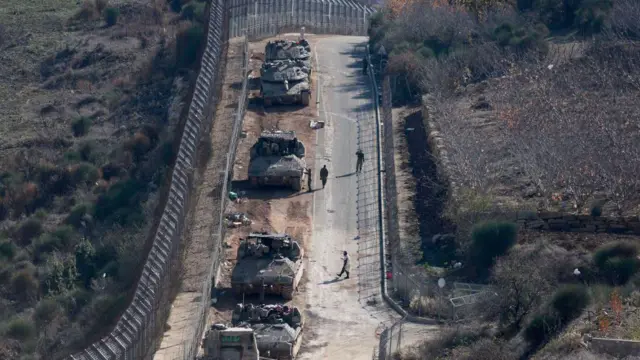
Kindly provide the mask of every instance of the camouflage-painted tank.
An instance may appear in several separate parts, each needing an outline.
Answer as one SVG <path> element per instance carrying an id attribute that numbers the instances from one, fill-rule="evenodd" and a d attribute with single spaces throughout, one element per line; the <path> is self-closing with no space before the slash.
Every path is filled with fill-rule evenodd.
<path id="1" fill-rule="evenodd" d="M 310 70 L 301 62 L 296 60 L 282 60 L 263 64 L 260 71 L 261 75 L 261 81 L 260 96 L 262 97 L 264 106 L 270 106 L 273 104 L 302 104 L 308 106 L 311 100 L 311 94 L 309 78 L 309 74 Z"/>
<path id="2" fill-rule="evenodd" d="M 254 329 L 247 327 L 228 327 L 222 324 L 214 324 L 206 333 L 202 345 L 204 349 L 205 360 L 259 360 L 259 352 Z"/>
<path id="3" fill-rule="evenodd" d="M 309 44 L 305 39 L 297 41 L 280 40 L 269 41 L 265 47 L 265 63 L 286 60 L 300 60 L 308 70 L 310 75 L 312 69 L 311 60 L 311 49 Z"/>
<path id="4" fill-rule="evenodd" d="M 293 240 L 289 235 L 285 234 L 251 233 L 247 238 L 241 241 L 237 253 L 237 262 L 232 272 L 231 281 L 232 290 L 237 296 L 255 294 L 273 294 L 282 296 L 286 301 L 291 299 L 301 279 L 303 271 L 303 261 L 304 251 L 297 241 Z"/>
<path id="5" fill-rule="evenodd" d="M 303 320 L 302 315 L 297 307 L 279 304 L 273 305 L 261 305 L 257 306 L 250 304 L 243 305 L 239 303 L 234 310 L 232 317 L 232 322 L 237 326 L 245 326 L 254 329 L 258 349 L 261 356 L 269 358 L 292 360 L 297 354 L 302 339 L 301 334 L 303 326 Z"/>
<path id="6" fill-rule="evenodd" d="M 263 131 L 259 139 L 252 147 L 250 151 L 250 162 L 248 168 L 248 176 L 250 183 L 254 186 L 266 186 L 270 185 L 279 186 L 288 186 L 297 191 L 301 189 L 303 183 L 306 177 L 305 148 L 302 142 L 297 139 L 294 131 Z"/>

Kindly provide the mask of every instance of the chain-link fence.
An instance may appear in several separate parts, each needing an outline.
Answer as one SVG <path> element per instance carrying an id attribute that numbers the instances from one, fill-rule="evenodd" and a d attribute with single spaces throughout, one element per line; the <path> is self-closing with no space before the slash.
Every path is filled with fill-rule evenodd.
<path id="1" fill-rule="evenodd" d="M 206 45 L 202 58 L 201 68 L 197 78 L 172 175 L 164 211 L 157 228 L 153 243 L 140 277 L 132 301 L 109 335 L 69 358 L 79 360 L 136 359 L 150 358 L 157 344 L 158 336 L 163 329 L 168 311 L 167 303 L 169 292 L 168 284 L 172 282 L 175 274 L 174 260 L 179 248 L 186 213 L 189 205 L 191 180 L 196 159 L 196 148 L 204 122 L 207 117 L 207 109 L 211 104 L 210 100 L 224 38 L 224 0 L 215 0 L 211 2 Z M 193 354 L 193 348 L 188 352 Z"/>
<path id="2" fill-rule="evenodd" d="M 376 11 L 369 6 L 350 0 L 230 0 L 229 17 L 229 31 L 231 37 L 239 36 L 245 33 L 252 40 L 289 32 L 299 32 L 301 27 L 305 27 L 306 32 L 317 34 L 356 35 L 363 36 L 367 34 L 369 16 Z"/>

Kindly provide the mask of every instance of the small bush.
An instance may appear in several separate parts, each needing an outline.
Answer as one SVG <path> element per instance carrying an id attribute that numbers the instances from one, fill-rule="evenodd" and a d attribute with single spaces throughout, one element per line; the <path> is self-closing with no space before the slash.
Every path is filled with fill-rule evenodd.
<path id="1" fill-rule="evenodd" d="M 197 60 L 198 55 L 203 43 L 205 34 L 204 29 L 201 25 L 195 23 L 194 25 L 178 34 L 176 45 L 176 65 L 180 68 L 187 68 L 192 66 Z"/>
<path id="2" fill-rule="evenodd" d="M 117 22 L 119 14 L 119 10 L 113 7 L 109 7 L 104 10 L 104 20 L 108 27 L 114 26 Z"/>
<path id="3" fill-rule="evenodd" d="M 182 8 L 182 0 L 171 0 L 170 3 L 170 7 L 172 11 L 176 13 L 180 13 Z"/>
<path id="4" fill-rule="evenodd" d="M 11 242 L 7 240 L 2 240 L 4 241 L 0 241 L 0 258 L 10 259 L 9 260 L 13 259 L 15 255 L 17 250 L 15 245 Z"/>
<path id="5" fill-rule="evenodd" d="M 574 285 L 576 286 L 568 286 L 557 291 L 552 298 L 551 304 L 553 308 L 559 316 L 559 319 L 565 324 L 578 317 L 589 304 L 590 300 L 589 295 L 584 286 Z"/>
<path id="6" fill-rule="evenodd" d="M 39 327 L 46 324 L 56 318 L 61 309 L 59 304 L 53 299 L 49 298 L 40 301 L 37 305 L 33 316 L 36 323 Z"/>
<path id="7" fill-rule="evenodd" d="M 72 290 L 75 288 L 75 283 L 78 277 L 75 260 L 75 256 L 62 256 L 55 252 L 54 256 L 50 257 L 47 262 L 47 269 L 45 274 L 43 277 L 43 292 L 46 294 L 58 294 Z"/>
<path id="8" fill-rule="evenodd" d="M 628 282 L 631 277 L 637 272 L 640 264 L 637 258 L 638 253 L 638 249 L 634 244 L 622 242 L 607 245 L 597 250 L 594 256 L 594 261 L 601 275 L 613 285 L 622 285 Z"/>
<path id="9" fill-rule="evenodd" d="M 485 273 L 493 264 L 495 258 L 504 254 L 516 243 L 517 237 L 517 225 L 510 222 L 486 222 L 475 225 L 472 230 L 472 238 L 471 253 L 472 261 L 479 273 Z"/>
<path id="10" fill-rule="evenodd" d="M 448 301 L 440 297 L 433 298 L 429 297 L 414 297 L 411 301 L 409 306 L 409 310 L 413 313 L 425 317 L 434 317 L 442 318 L 449 317 L 451 313 L 452 309 Z"/>
<path id="11" fill-rule="evenodd" d="M 39 285 L 37 280 L 34 275 L 34 272 L 28 269 L 24 269 L 14 273 L 11 279 L 11 285 L 13 293 L 22 301 L 29 301 L 35 298 L 37 294 Z"/>
<path id="12" fill-rule="evenodd" d="M 145 193 L 146 185 L 131 179 L 115 183 L 110 187 L 105 194 L 100 195 L 95 205 L 95 219 L 102 221 L 112 221 L 124 225 L 136 222 L 142 210 L 141 205 L 142 197 Z"/>
<path id="13" fill-rule="evenodd" d="M 43 230 L 42 224 L 40 220 L 36 218 L 29 218 L 20 225 L 16 234 L 21 245 L 27 245 L 31 243 L 33 239 L 41 235 Z"/>
<path id="14" fill-rule="evenodd" d="M 525 339 L 534 347 L 537 347 L 546 342 L 559 330 L 558 319 L 554 314 L 550 313 L 548 314 L 544 314 L 538 315 L 533 318 L 525 329 L 524 334 Z"/>
<path id="15" fill-rule="evenodd" d="M 90 118 L 86 117 L 78 117 L 73 121 L 71 126 L 73 134 L 76 137 L 80 137 L 86 135 L 89 131 L 92 122 Z"/>
<path id="16" fill-rule="evenodd" d="M 63 225 L 50 233 L 46 233 L 39 237 L 34 244 L 34 253 L 36 260 L 40 261 L 44 260 L 45 255 L 54 251 L 68 251 L 74 248 L 78 240 L 78 235 L 72 227 L 67 225 Z"/>
<path id="17" fill-rule="evenodd" d="M 23 318 L 15 318 L 7 324 L 6 331 L 6 336 L 13 339 L 21 341 L 25 341 L 30 339 L 35 336 L 36 332 L 35 326 L 32 322 L 27 319 Z"/>
<path id="18" fill-rule="evenodd" d="M 77 184 L 82 184 L 91 185 L 96 183 L 100 179 L 102 175 L 100 169 L 93 165 L 88 163 L 82 163 L 80 164 L 74 165 L 69 168 L 69 171 L 71 175 L 72 181 Z"/>
<path id="19" fill-rule="evenodd" d="M 75 253 L 76 265 L 77 270 L 79 274 L 79 277 L 86 289 L 90 288 L 91 281 L 95 276 L 97 271 L 96 260 L 96 252 L 93 246 L 90 242 L 86 241 L 81 241 L 76 247 Z"/>
<path id="20" fill-rule="evenodd" d="M 92 205 L 88 204 L 80 204 L 73 207 L 71 211 L 65 220 L 65 224 L 71 225 L 76 228 L 83 228 L 83 221 L 85 221 L 84 226 L 90 225 L 86 223 L 86 215 L 90 214 L 92 210 Z"/>
<path id="21" fill-rule="evenodd" d="M 205 11 L 206 3 L 195 2 L 193 1 L 188 4 L 182 8 L 182 14 L 181 14 L 184 19 L 192 21 L 196 21 L 200 23 L 204 23 L 205 19 Z"/>

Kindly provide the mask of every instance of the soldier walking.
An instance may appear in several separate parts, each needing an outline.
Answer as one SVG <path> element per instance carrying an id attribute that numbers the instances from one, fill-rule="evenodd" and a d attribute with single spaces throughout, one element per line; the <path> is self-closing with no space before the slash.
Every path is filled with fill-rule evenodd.
<path id="1" fill-rule="evenodd" d="M 346 250 L 345 252 L 344 250 L 342 260 L 343 261 L 343 265 L 340 273 L 336 274 L 339 279 L 341 277 L 343 273 L 346 273 L 346 279 L 349 279 L 350 269 L 350 259 L 348 254 Z"/>
<path id="2" fill-rule="evenodd" d="M 368 62 L 367 57 L 364 57 L 363 60 L 363 74 L 367 75 L 368 65 L 369 65 Z"/>
<path id="3" fill-rule="evenodd" d="M 358 149 L 356 153 L 357 159 L 356 168 L 356 172 L 359 173 L 361 172 L 364 160 L 364 154 L 361 149 Z"/>
<path id="4" fill-rule="evenodd" d="M 327 170 L 326 165 L 324 165 L 322 169 L 320 171 L 320 176 L 322 184 L 323 189 L 324 189 L 328 178 L 328 173 L 329 175 L 328 168 Z"/>
<path id="5" fill-rule="evenodd" d="M 312 190 L 312 172 L 311 168 L 309 168 L 307 169 L 307 173 L 308 179 L 307 177 L 308 188 L 308 192 L 311 192 Z"/>

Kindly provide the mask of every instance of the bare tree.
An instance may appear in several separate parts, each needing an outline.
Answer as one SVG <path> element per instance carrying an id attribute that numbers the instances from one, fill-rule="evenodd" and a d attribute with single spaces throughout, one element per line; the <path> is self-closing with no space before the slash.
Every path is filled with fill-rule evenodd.
<path id="1" fill-rule="evenodd" d="M 528 252 L 518 248 L 511 250 L 509 254 L 499 259 L 494 267 L 491 284 L 496 296 L 487 297 L 480 306 L 487 311 L 487 315 L 491 318 L 499 318 L 507 334 L 513 334 L 520 330 L 524 320 L 541 305 L 553 286 L 552 274 L 541 264 L 539 250 Z"/>

